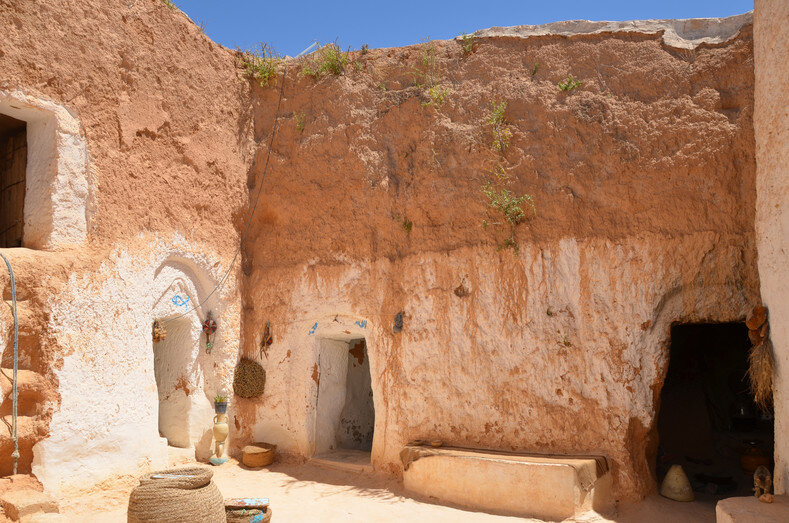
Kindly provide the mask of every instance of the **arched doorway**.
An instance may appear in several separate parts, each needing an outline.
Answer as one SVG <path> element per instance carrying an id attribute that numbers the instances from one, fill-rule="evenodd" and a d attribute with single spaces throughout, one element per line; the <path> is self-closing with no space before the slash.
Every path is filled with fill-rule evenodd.
<path id="1" fill-rule="evenodd" d="M 151 321 L 157 320 L 166 330 L 166 338 L 153 343 L 153 361 L 158 400 L 158 427 L 160 435 L 167 439 L 169 447 L 195 448 L 195 458 L 204 459 L 211 455 L 211 429 L 214 412 L 212 398 L 215 391 L 206 389 L 206 377 L 212 370 L 213 360 L 207 351 L 202 329 L 202 322 L 207 312 L 198 304 L 210 282 L 198 279 L 196 270 L 187 261 L 171 259 L 162 264 L 156 272 L 155 284 L 160 296 L 153 308 Z"/>

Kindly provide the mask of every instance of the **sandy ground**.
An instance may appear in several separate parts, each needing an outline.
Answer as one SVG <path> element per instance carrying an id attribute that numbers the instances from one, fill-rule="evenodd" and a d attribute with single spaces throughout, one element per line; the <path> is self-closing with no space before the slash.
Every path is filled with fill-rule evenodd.
<path id="1" fill-rule="evenodd" d="M 214 470 L 214 480 L 225 497 L 253 496 L 270 498 L 274 521 L 324 522 L 339 521 L 366 522 L 454 522 L 539 521 L 535 519 L 529 519 L 471 511 L 405 492 L 399 482 L 383 475 L 340 471 L 309 464 L 276 463 L 267 469 L 250 470 L 233 460 Z M 136 478 L 127 478 L 88 493 L 61 501 L 61 513 L 67 521 L 92 522 L 114 522 L 125 521 L 128 495 L 136 483 Z M 607 518 L 595 513 L 588 513 L 574 520 L 586 523 L 610 521 L 639 522 L 693 522 L 714 521 L 714 505 L 706 503 L 677 503 L 655 496 L 635 505 L 621 507 L 616 518 Z"/>

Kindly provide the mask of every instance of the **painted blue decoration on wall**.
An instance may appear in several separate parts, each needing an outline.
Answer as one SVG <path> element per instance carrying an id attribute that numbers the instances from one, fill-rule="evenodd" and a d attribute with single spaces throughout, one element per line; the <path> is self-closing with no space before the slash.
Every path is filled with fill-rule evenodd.
<path id="1" fill-rule="evenodd" d="M 364 329 L 366 329 L 367 325 L 367 321 L 365 320 L 363 321 L 355 321 L 355 324 Z"/>
<path id="2" fill-rule="evenodd" d="M 317 321 L 312 327 L 309 332 L 309 335 L 313 335 L 315 332 L 318 326 L 318 325 Z"/>
<path id="3" fill-rule="evenodd" d="M 183 298 L 179 295 L 174 295 L 172 299 L 171 300 L 174 305 L 179 306 L 185 306 L 187 305 L 189 301 L 189 297 L 187 295 L 186 299 Z"/>

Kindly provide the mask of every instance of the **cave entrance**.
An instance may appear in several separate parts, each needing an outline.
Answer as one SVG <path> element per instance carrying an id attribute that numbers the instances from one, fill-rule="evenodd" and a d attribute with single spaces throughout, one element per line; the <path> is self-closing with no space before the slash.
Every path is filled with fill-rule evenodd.
<path id="1" fill-rule="evenodd" d="M 747 373 L 750 344 L 745 323 L 723 323 L 718 324 L 680 324 L 672 326 L 669 366 L 662 390 L 657 424 L 659 444 L 657 457 L 656 474 L 659 486 L 671 464 L 678 464 L 683 467 L 691 483 L 697 501 L 713 503 L 725 497 L 752 495 L 754 462 L 761 460 L 773 471 L 773 417 L 756 406 L 750 391 Z"/>
<path id="2" fill-rule="evenodd" d="M 0 248 L 22 247 L 24 219 L 24 204 L 26 189 L 27 143 L 26 123 L 6 115 L 0 114 Z"/>
<path id="3" fill-rule="evenodd" d="M 343 340 L 321 339 L 319 349 L 319 376 L 316 421 L 315 448 L 315 459 L 345 465 L 349 468 L 366 468 L 370 466 L 370 454 L 372 447 L 375 416 L 370 369 L 366 340 L 362 339 Z"/>

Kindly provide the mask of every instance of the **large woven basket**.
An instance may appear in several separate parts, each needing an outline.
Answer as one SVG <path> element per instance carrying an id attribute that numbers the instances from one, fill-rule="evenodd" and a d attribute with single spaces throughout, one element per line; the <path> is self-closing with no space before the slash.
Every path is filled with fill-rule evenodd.
<path id="1" fill-rule="evenodd" d="M 276 445 L 261 442 L 246 446 L 242 449 L 242 463 L 246 466 L 252 468 L 257 468 L 267 466 L 273 463 L 276 449 Z"/>
<path id="2" fill-rule="evenodd" d="M 222 523 L 226 521 L 224 502 L 222 495 L 211 479 L 213 473 L 208 467 L 188 467 L 164 470 L 144 475 L 140 480 L 140 484 L 131 492 L 127 514 L 127 522 L 132 523 L 152 522 L 163 523 Z"/>

